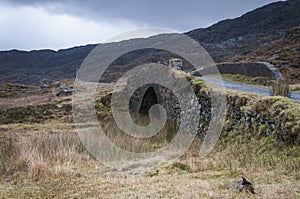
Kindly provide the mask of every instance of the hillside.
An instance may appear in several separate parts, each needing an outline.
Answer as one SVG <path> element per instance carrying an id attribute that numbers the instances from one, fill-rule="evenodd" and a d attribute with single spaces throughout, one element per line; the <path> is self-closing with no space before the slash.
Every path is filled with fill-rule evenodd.
<path id="1" fill-rule="evenodd" d="M 235 60 L 248 54 L 260 47 L 270 43 L 283 37 L 288 29 L 295 27 L 300 25 L 300 0 L 289 0 L 287 1 L 281 1 L 267 5 L 247 13 L 240 17 L 233 19 L 228 19 L 215 24 L 205 29 L 202 28 L 190 31 L 187 34 L 201 43 L 210 53 L 216 62 Z"/>
<path id="2" fill-rule="evenodd" d="M 186 34 L 198 41 L 206 48 L 216 62 L 244 60 L 251 53 L 264 46 L 269 45 L 275 41 L 281 40 L 285 37 L 287 30 L 300 25 L 300 0 L 289 0 L 283 2 L 281 1 L 267 5 L 247 13 L 240 17 L 233 19 L 228 19 L 215 24 L 210 27 L 197 29 L 191 31 Z M 50 80 L 58 80 L 74 78 L 77 70 L 80 66 L 83 60 L 96 45 L 96 44 L 55 51 L 51 50 L 37 50 L 28 52 L 15 50 L 0 52 L 0 83 L 6 83 L 8 82 L 26 84 L 38 84 L 41 79 L 46 78 Z M 141 50 L 130 53 L 115 61 L 110 69 L 107 73 L 106 81 L 110 81 L 115 80 L 116 74 L 140 63 L 161 61 L 164 62 L 173 55 L 169 53 L 153 50 L 145 51 Z M 291 61 L 287 58 L 286 62 Z"/>
<path id="3" fill-rule="evenodd" d="M 287 33 L 285 37 L 266 45 L 259 48 L 253 52 L 246 56 L 246 58 L 241 60 L 252 61 L 262 61 L 267 60 L 278 68 L 283 74 L 287 79 L 293 82 L 300 82 L 300 27 L 295 27 L 297 28 L 290 29 Z"/>
<path id="4" fill-rule="evenodd" d="M 96 45 L 86 45 L 88 46 L 76 47 L 57 51 L 49 50 L 37 50 L 28 52 L 15 50 L 7 51 L 0 52 L 0 83 L 13 82 L 11 83 L 39 84 L 40 79 L 46 78 L 51 80 L 58 79 L 63 79 L 74 78 L 76 73 L 76 68 L 79 68 L 83 60 L 88 54 Z"/>
<path id="5" fill-rule="evenodd" d="M 199 41 L 205 43 L 217 43 L 231 39 L 249 35 L 255 35 L 280 34 L 280 31 L 283 31 L 290 27 L 296 26 L 300 24 L 300 15 L 299 11 L 300 7 L 300 0 L 289 0 L 287 1 L 281 1 L 267 5 L 245 14 L 240 17 L 233 19 L 228 19 L 217 23 L 205 29 L 202 28 L 190 31 L 188 34 Z"/>

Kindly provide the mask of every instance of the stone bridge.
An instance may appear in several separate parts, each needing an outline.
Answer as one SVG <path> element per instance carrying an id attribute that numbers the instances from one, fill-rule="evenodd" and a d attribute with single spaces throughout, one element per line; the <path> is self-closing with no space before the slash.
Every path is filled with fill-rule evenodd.
<path id="1" fill-rule="evenodd" d="M 298 104 L 282 97 L 261 97 L 252 95 L 228 93 L 227 98 L 226 121 L 223 130 L 228 132 L 231 131 L 238 131 L 242 128 L 244 132 L 247 132 L 261 136 L 270 136 L 275 134 L 277 139 L 282 142 L 299 145 L 300 143 L 300 116 L 297 111 Z M 180 108 L 177 99 L 169 89 L 155 84 L 149 84 L 137 89 L 130 99 L 130 107 L 132 112 L 138 112 L 143 115 L 147 115 L 150 107 L 155 104 L 161 104 L 166 108 L 168 117 L 172 121 L 178 122 L 178 116 L 180 116 Z M 212 108 L 209 93 L 205 92 L 205 86 L 199 81 L 194 81 L 195 77 L 190 76 L 190 81 L 200 104 L 199 110 L 200 116 L 200 122 L 196 133 L 200 135 L 207 132 L 210 120 L 212 115 L 211 112 Z M 284 107 L 279 113 L 278 111 L 278 107 Z"/>
<path id="2" fill-rule="evenodd" d="M 157 104 L 164 106 L 167 111 L 168 118 L 177 118 L 178 115 L 180 115 L 180 108 L 176 96 L 167 88 L 159 85 L 153 84 L 148 84 L 141 87 L 135 91 L 130 100 L 130 110 L 133 112 L 142 114 L 147 115 L 149 110 L 152 105 Z M 262 76 L 267 77 L 271 77 L 278 80 L 282 79 L 281 73 L 271 64 L 264 62 L 244 62 L 240 63 L 222 63 L 216 64 L 221 74 L 239 74 L 252 77 Z M 207 67 L 202 69 L 191 72 L 192 75 L 197 76 L 212 74 L 214 70 Z"/>
<path id="3" fill-rule="evenodd" d="M 272 64 L 265 62 L 227 62 L 225 63 L 220 63 L 216 64 L 221 74 L 239 74 L 252 77 L 256 77 L 260 76 L 265 77 L 269 77 L 273 78 L 277 80 L 281 80 L 283 79 L 282 75 Z M 204 67 L 204 68 L 191 72 L 192 75 L 199 76 L 213 74 L 215 70 L 211 70 L 211 67 Z"/>
<path id="4" fill-rule="evenodd" d="M 175 95 L 173 94 L 171 90 L 163 86 L 155 84 L 149 84 L 141 87 L 137 89 L 131 97 L 130 100 L 129 106 L 131 111 L 135 113 L 139 113 L 143 115 L 148 115 L 149 110 L 152 105 L 159 104 L 161 105 L 166 109 L 168 118 L 173 118 L 177 117 L 175 116 L 180 114 L 180 107 L 176 105 L 177 103 L 177 99 Z"/>

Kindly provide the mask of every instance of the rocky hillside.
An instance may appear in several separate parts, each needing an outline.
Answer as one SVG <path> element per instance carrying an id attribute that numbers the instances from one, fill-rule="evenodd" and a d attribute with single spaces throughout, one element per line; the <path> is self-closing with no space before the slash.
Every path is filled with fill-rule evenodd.
<path id="1" fill-rule="evenodd" d="M 264 61 L 266 60 L 276 66 L 283 74 L 286 79 L 295 83 L 300 81 L 300 27 L 295 27 L 297 28 L 290 29 L 284 37 L 267 45 L 263 46 L 252 52 L 243 59 L 240 60 L 247 61 Z"/>
<path id="2" fill-rule="evenodd" d="M 200 42 L 204 46 L 205 46 L 210 53 L 217 62 L 226 61 L 231 61 L 237 58 L 237 59 L 248 54 L 258 48 L 283 37 L 288 29 L 295 27 L 300 25 L 300 0 L 289 0 L 287 1 L 281 1 L 267 5 L 245 14 L 243 16 L 233 19 L 224 20 L 205 29 L 202 28 L 190 31 L 187 34 Z"/>
<path id="3" fill-rule="evenodd" d="M 58 79 L 63 79 L 74 78 L 76 73 L 76 68 L 79 68 L 83 60 L 88 54 L 96 45 L 86 45 L 88 46 L 76 47 L 57 51 L 49 50 L 38 50 L 29 52 L 16 50 L 0 52 L 0 83 L 5 83 L 9 82 L 14 83 L 35 84 L 39 84 L 40 80 L 44 78 L 51 80 Z"/>
<path id="4" fill-rule="evenodd" d="M 290 27 L 296 26 L 300 24 L 300 0 L 289 0 L 287 1 L 282 1 L 270 4 L 257 9 L 251 12 L 247 13 L 242 16 L 238 18 L 225 20 L 211 26 L 211 27 L 204 29 L 203 28 L 190 31 L 188 34 L 189 35 L 195 38 L 199 41 L 205 43 L 217 43 L 228 40 L 233 38 L 237 38 L 242 36 L 264 34 L 264 35 L 271 34 L 280 34 L 280 31 L 283 31 Z"/>
<path id="5" fill-rule="evenodd" d="M 216 62 L 244 60 L 251 57 L 252 53 L 265 46 L 270 45 L 275 41 L 280 41 L 288 35 L 287 30 L 300 25 L 300 0 L 289 0 L 274 3 L 264 6 L 235 19 L 231 19 L 225 20 L 204 29 L 203 28 L 190 31 L 186 34 L 198 41 L 207 49 Z M 89 45 L 85 46 L 77 47 L 57 51 L 47 50 L 30 51 L 30 52 L 14 50 L 0 52 L 0 83 L 8 83 L 6 82 L 29 84 L 38 84 L 41 79 L 46 78 L 50 80 L 58 80 L 75 77 L 76 71 L 80 66 L 83 60 L 96 45 Z M 172 56 L 170 53 L 152 50 L 144 51 L 143 50 L 133 52 L 115 61 L 112 65 L 113 67 L 106 73 L 107 77 L 105 80 L 110 81 L 115 79 L 116 75 L 123 71 L 140 63 L 149 62 L 165 61 Z M 286 59 L 287 64 L 293 60 Z M 260 61 L 266 61 L 263 56 Z"/>

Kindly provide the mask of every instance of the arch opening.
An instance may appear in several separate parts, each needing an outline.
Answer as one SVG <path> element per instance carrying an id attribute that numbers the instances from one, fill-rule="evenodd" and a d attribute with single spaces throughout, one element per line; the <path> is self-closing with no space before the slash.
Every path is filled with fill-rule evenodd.
<path id="1" fill-rule="evenodd" d="M 139 112 L 140 114 L 145 115 L 149 115 L 149 110 L 153 105 L 158 104 L 158 98 L 153 87 L 149 87 L 145 93 L 143 97 Z"/>

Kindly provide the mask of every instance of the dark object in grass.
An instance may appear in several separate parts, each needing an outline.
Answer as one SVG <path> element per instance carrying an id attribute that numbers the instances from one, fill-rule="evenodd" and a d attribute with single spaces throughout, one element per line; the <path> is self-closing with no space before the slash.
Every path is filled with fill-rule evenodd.
<path id="1" fill-rule="evenodd" d="M 245 175 L 243 175 L 242 178 L 242 180 L 237 187 L 238 190 L 239 188 L 240 192 L 243 192 L 244 188 L 246 192 L 252 192 L 250 193 L 255 194 L 254 187 L 251 182 L 247 179 Z"/>

